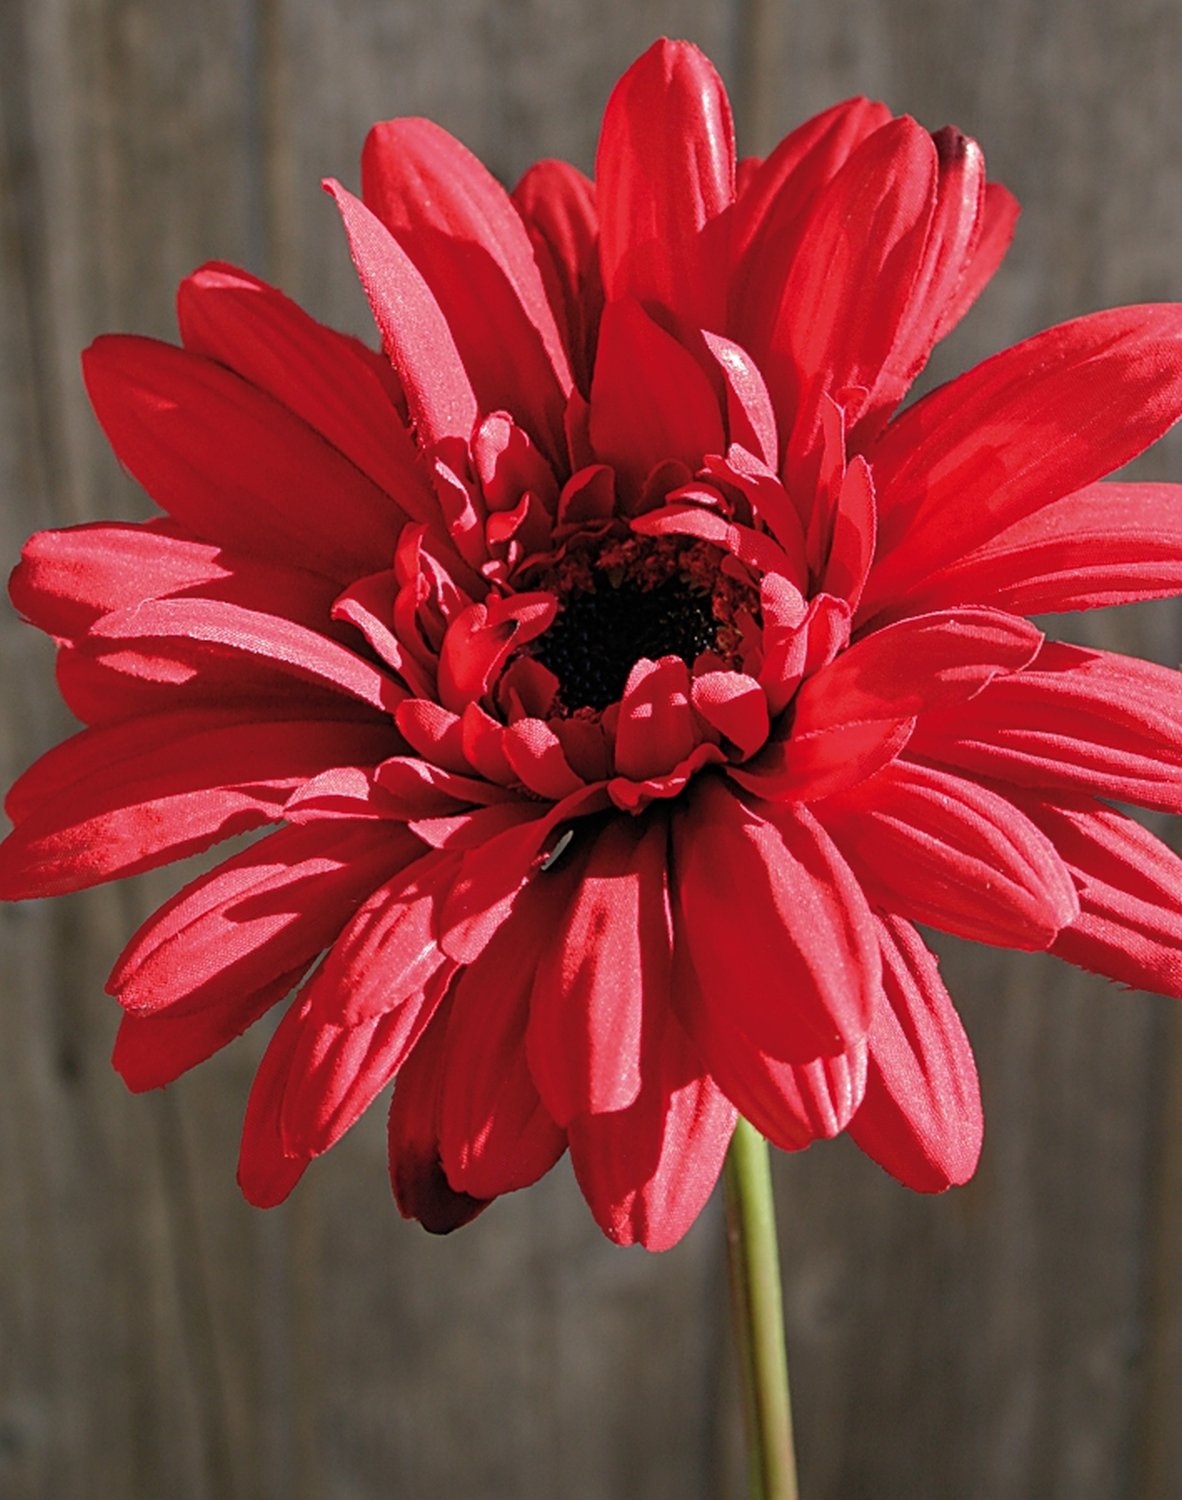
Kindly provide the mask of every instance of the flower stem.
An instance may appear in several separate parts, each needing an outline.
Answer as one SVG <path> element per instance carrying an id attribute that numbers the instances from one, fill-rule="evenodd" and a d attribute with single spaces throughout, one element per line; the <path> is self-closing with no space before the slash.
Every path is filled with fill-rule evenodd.
<path id="1" fill-rule="evenodd" d="M 741 1369 L 748 1456 L 750 1500 L 798 1500 L 772 1184 L 767 1141 L 749 1124 L 740 1118 L 726 1158 L 725 1183 L 728 1262 L 734 1324 Z"/>

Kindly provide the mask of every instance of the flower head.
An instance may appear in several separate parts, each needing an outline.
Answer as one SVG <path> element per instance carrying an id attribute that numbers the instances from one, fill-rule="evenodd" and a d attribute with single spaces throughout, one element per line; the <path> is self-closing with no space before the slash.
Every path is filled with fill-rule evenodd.
<path id="1" fill-rule="evenodd" d="M 116 453 L 162 510 L 156 520 L 47 532 L 31 539 L 11 586 L 18 609 L 59 642 L 59 687 L 85 729 L 36 763 L 11 790 L 0 896 L 46 896 L 149 869 L 247 831 L 280 825 L 185 887 L 135 934 L 109 980 L 125 1011 L 114 1061 L 133 1090 L 168 1084 L 294 992 L 266 1050 L 246 1111 L 239 1180 L 253 1203 L 276 1203 L 393 1079 L 390 1168 L 401 1210 L 442 1231 L 544 1174 L 566 1150 L 595 1217 L 611 1238 L 663 1248 L 686 1231 L 714 1184 L 738 1112 L 787 1150 L 845 1130 L 890 1172 L 921 1191 L 967 1180 L 980 1151 L 981 1107 L 970 1048 L 915 921 L 1008 948 L 1043 949 L 1134 986 L 1182 994 L 1182 862 L 1105 799 L 1182 809 L 1182 681 L 1162 666 L 1048 641 L 1024 616 L 1182 593 L 1182 496 L 1176 486 L 1096 482 L 1152 442 L 1182 413 L 1182 310 L 1155 305 L 1101 313 L 1041 333 L 895 413 L 934 344 L 966 311 L 1005 253 L 1017 211 L 971 141 L 855 99 L 808 121 L 763 160 L 736 161 L 727 97 L 707 60 L 689 45 L 660 41 L 626 73 L 607 106 L 593 183 L 563 162 L 539 162 L 509 196 L 457 141 L 423 119 L 376 125 L 364 149 L 362 199 L 330 183 L 384 346 L 381 354 L 318 324 L 267 284 L 222 264 L 202 267 L 180 287 L 181 348 L 133 336 L 101 338 L 85 355 L 87 387 Z"/>

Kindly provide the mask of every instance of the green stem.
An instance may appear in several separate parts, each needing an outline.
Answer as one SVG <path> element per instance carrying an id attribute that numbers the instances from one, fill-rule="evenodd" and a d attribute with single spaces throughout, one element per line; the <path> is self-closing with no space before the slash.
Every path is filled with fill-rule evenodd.
<path id="1" fill-rule="evenodd" d="M 742 1375 L 743 1401 L 747 1435 L 750 1500 L 798 1500 L 773 1194 L 767 1142 L 750 1124 L 740 1119 L 727 1155 L 725 1177 L 728 1260 L 734 1324 Z"/>

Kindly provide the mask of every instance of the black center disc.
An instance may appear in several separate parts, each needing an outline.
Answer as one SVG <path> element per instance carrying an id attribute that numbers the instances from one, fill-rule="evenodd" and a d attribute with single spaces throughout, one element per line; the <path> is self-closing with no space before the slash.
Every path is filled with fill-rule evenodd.
<path id="1" fill-rule="evenodd" d="M 533 647 L 533 654 L 559 679 L 562 702 L 569 711 L 584 708 L 603 710 L 621 697 L 632 667 L 639 659 L 676 655 L 690 666 L 700 653 L 714 646 L 718 628 L 709 593 L 691 589 L 678 576 L 646 589 L 626 580 L 615 586 L 602 575 L 592 591 L 573 593 L 563 600 L 557 619 Z"/>

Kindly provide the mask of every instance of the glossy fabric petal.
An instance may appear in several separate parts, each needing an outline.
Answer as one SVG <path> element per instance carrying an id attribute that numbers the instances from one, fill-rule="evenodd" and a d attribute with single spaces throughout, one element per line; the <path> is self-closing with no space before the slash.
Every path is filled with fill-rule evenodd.
<path id="1" fill-rule="evenodd" d="M 82 360 L 87 389 L 97 415 L 118 457 L 162 509 L 199 538 L 345 581 L 384 562 L 392 554 L 402 516 L 397 506 L 323 438 L 271 397 L 215 362 L 153 340 L 131 336 L 104 336 L 89 347 Z"/>
<path id="2" fill-rule="evenodd" d="M 737 1026 L 762 1050 L 783 1061 L 801 1063 L 842 1052 L 866 1033 L 878 986 L 877 949 L 865 899 L 838 851 L 806 809 L 785 812 L 757 802 L 745 803 L 714 778 L 702 778 L 673 824 L 674 920 L 677 946 L 696 973 L 702 998 L 702 1019 L 694 1029 Z M 721 888 L 745 913 L 741 925 L 732 921 L 730 905 L 717 900 Z"/>
<path id="3" fill-rule="evenodd" d="M 1078 886 L 1081 911 L 1075 922 L 1060 934 L 1050 951 L 1069 962 L 1132 987 L 1182 998 L 1182 859 L 1146 828 L 1094 799 L 1019 796 L 1019 806 L 1051 839 Z"/>
<path id="4" fill-rule="evenodd" d="M 701 1211 L 718 1180 L 737 1116 L 733 1107 L 703 1071 L 690 1044 L 670 1014 L 653 1036 L 643 1070 L 643 1086 L 635 1102 L 625 1110 L 576 1116 L 568 1130 L 574 1173 L 601 1230 L 618 1245 L 640 1244 L 653 1251 L 668 1249 L 680 1240 Z"/>
<path id="5" fill-rule="evenodd" d="M 428 512 L 429 497 L 425 470 L 397 406 L 402 394 L 391 370 L 366 346 L 315 321 L 280 291 L 248 273 L 223 264 L 209 264 L 182 281 L 176 306 L 184 348 L 221 363 L 295 413 L 398 503 L 405 514 L 421 520 Z"/>
<path id="6" fill-rule="evenodd" d="M 817 814 L 876 907 L 975 940 L 1019 949 L 1044 950 L 1079 914 L 1079 904 L 1071 877 L 1051 840 L 1004 797 L 972 781 L 900 758 L 853 790 L 817 805 Z"/>
<path id="7" fill-rule="evenodd" d="M 596 177 L 603 283 L 609 302 L 622 297 L 650 300 L 706 329 L 720 330 L 725 302 L 724 258 L 707 231 L 734 199 L 734 134 L 729 104 L 720 79 L 707 59 L 689 44 L 662 40 L 649 49 L 620 80 L 608 103 L 599 142 Z"/>
<path id="8" fill-rule="evenodd" d="M 990 359 L 916 403 L 894 421 L 874 450 L 874 468 L 881 517 L 880 562 L 872 572 L 862 607 L 864 617 L 993 535 L 1065 494 L 1096 481 L 1155 441 L 1182 413 L 1182 310 L 1168 304 L 1106 311 L 1052 328 Z"/>
<path id="9" fill-rule="evenodd" d="M 382 122 L 371 129 L 362 156 L 363 199 L 400 245 L 424 279 L 455 338 L 457 348 L 484 409 L 515 411 L 536 436 L 557 444 L 562 432 L 562 406 L 572 385 L 567 357 L 524 224 L 505 190 L 462 144 L 428 119 L 407 119 Z"/>
<path id="10" fill-rule="evenodd" d="M 977 1072 L 968 1039 L 938 973 L 936 961 L 907 922 L 888 917 L 879 921 L 884 1003 L 877 1008 L 869 1039 L 869 1064 L 865 1096 L 848 1129 L 860 1148 L 900 1181 L 917 1191 L 937 1193 L 971 1178 L 980 1155 L 983 1127 Z"/>
<path id="11" fill-rule="evenodd" d="M 1173 813 L 1182 810 L 1182 681 L 1177 672 L 1134 658 L 1049 642 L 1029 668 L 992 683 L 974 701 L 954 711 L 924 715 L 909 746 L 912 754 L 961 770 L 1027 787 L 1093 792 Z"/>

